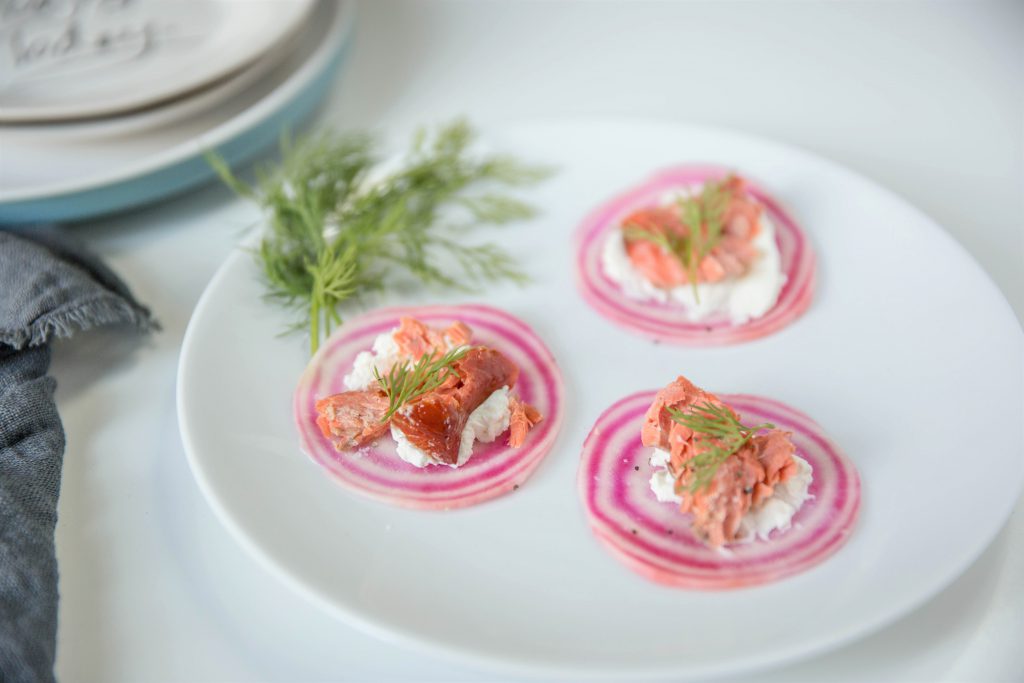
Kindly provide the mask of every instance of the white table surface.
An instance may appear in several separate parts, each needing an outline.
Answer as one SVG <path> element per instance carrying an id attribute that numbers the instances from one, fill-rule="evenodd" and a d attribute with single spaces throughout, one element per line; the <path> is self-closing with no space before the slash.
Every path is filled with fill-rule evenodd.
<path id="1" fill-rule="evenodd" d="M 733 127 L 804 147 L 857 170 L 920 206 L 958 239 L 997 282 L 1021 320 L 1024 310 L 1024 3 L 640 3 L 604 4 L 376 2 L 362 6 L 354 47 L 320 120 L 334 125 L 397 128 L 462 113 L 488 126 L 525 118 L 592 115 L 646 116 Z M 492 672 L 472 670 L 367 637 L 306 603 L 249 558 L 215 519 L 190 475 L 179 439 L 174 408 L 175 374 L 182 336 L 196 299 L 256 213 L 220 188 L 210 187 L 143 211 L 70 228 L 110 261 L 162 320 L 164 332 L 144 341 L 96 331 L 57 346 L 53 365 L 68 441 L 57 536 L 61 597 L 57 673 L 65 681 L 434 681 L 505 680 Z M 1019 504 L 1006 528 L 972 568 L 933 601 L 880 633 L 823 656 L 740 681 L 1024 681 L 1024 505 Z"/>

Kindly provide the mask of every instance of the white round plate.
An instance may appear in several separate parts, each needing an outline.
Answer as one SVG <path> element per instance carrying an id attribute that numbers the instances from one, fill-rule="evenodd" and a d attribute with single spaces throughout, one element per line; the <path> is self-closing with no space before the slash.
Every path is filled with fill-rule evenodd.
<path id="1" fill-rule="evenodd" d="M 935 595 L 975 559 L 1005 522 L 1024 482 L 1021 330 L 1003 296 L 963 249 L 926 216 L 886 190 L 828 161 L 785 146 L 729 132 L 666 123 L 565 121 L 512 127 L 487 136 L 495 148 L 560 167 L 557 176 L 529 196 L 544 212 L 529 224 L 487 232 L 519 255 L 535 279 L 531 286 L 498 286 L 475 299 L 507 310 L 533 326 L 561 363 L 569 400 L 563 431 L 545 463 L 518 492 L 487 504 L 451 513 L 414 512 L 364 500 L 346 492 L 300 452 L 290 409 L 292 391 L 306 361 L 304 339 L 276 336 L 293 319 L 264 302 L 256 269 L 244 252 L 233 255 L 213 279 L 194 313 L 184 341 L 178 377 L 178 407 L 182 438 L 197 482 L 225 524 L 258 559 L 311 600 L 372 633 L 477 665 L 558 676 L 708 676 L 779 664 L 833 647 L 877 629 Z M 812 415 L 857 465 L 864 488 L 860 519 L 848 544 L 824 563 L 800 575 L 758 588 L 708 593 L 663 588 L 640 577 L 611 557 L 590 533 L 577 496 L 575 476 L 581 445 L 596 417 L 614 401 L 633 392 L 663 386 L 681 372 L 711 391 L 771 396 Z M 803 225 L 820 258 L 817 298 L 803 318 L 774 336 L 726 348 L 694 349 L 658 345 L 615 327 L 585 305 L 574 286 L 572 234 L 590 208 L 659 168 L 682 162 L 720 162 L 758 179 Z M 463 301 L 465 297 L 419 293 L 383 297 L 367 305 Z"/>
<path id="2" fill-rule="evenodd" d="M 86 2 L 5 3 L 0 11 L 0 42 L 8 48 L 0 52 L 0 123 L 67 120 L 112 115 L 165 102 L 229 76 L 297 33 L 316 0 L 265 0 L 257 3 L 234 0 L 94 0 Z"/>

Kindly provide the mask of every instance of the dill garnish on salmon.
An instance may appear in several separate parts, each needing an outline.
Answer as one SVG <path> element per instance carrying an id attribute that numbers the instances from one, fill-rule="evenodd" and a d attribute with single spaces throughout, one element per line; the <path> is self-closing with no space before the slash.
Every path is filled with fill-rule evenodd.
<path id="1" fill-rule="evenodd" d="M 690 321 L 724 317 L 737 324 L 762 316 L 775 304 L 785 280 L 775 236 L 775 228 L 744 179 L 734 174 L 720 179 L 709 179 L 701 185 L 680 187 L 657 202 L 631 210 L 607 236 L 602 255 L 604 274 L 617 284 L 628 297 L 677 305 Z"/>
<path id="2" fill-rule="evenodd" d="M 770 423 L 745 426 L 738 415 L 716 396 L 697 387 L 681 375 L 657 394 L 646 414 L 641 431 L 642 444 L 655 449 L 650 462 L 655 468 L 650 484 L 658 500 L 678 503 L 682 512 L 692 514 L 692 531 L 708 545 L 716 547 L 735 542 L 768 537 L 774 530 L 788 530 L 793 516 L 807 497 L 812 474 L 809 465 L 798 457 L 790 433 L 777 429 Z"/>

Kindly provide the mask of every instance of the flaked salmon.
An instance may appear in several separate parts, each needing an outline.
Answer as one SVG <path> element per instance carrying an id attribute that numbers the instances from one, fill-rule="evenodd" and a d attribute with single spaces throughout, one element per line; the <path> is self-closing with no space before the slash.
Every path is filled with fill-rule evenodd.
<path id="1" fill-rule="evenodd" d="M 667 289 L 691 283 L 686 267 L 678 254 L 667 250 L 661 243 L 630 235 L 637 231 L 679 242 L 691 239 L 691 232 L 697 228 L 705 238 L 708 233 L 708 225 L 692 226 L 687 225 L 680 206 L 674 204 L 642 209 L 630 214 L 622 223 L 626 250 L 632 264 L 655 286 Z M 697 282 L 711 283 L 742 276 L 747 273 L 760 254 L 753 242 L 759 231 L 762 206 L 750 195 L 745 181 L 737 176 L 729 176 L 719 186 L 729 199 L 721 214 L 722 227 L 720 236 L 708 253 L 701 259 L 696 268 Z"/>
<path id="2" fill-rule="evenodd" d="M 338 393 L 316 401 L 315 407 L 318 415 L 316 422 L 323 435 L 332 441 L 339 450 L 349 450 L 359 448 L 377 439 L 387 431 L 388 423 L 381 420 L 389 408 L 388 399 L 381 390 L 360 390 Z"/>
<path id="3" fill-rule="evenodd" d="M 509 401 L 510 413 L 510 432 L 508 440 L 508 446 L 516 448 L 522 446 L 530 429 L 531 429 L 542 421 L 543 417 L 537 409 L 530 405 L 523 402 L 516 396 L 511 396 Z"/>
<path id="4" fill-rule="evenodd" d="M 429 352 L 443 353 L 450 348 L 469 344 L 472 334 L 470 328 L 462 322 L 455 322 L 442 332 L 433 329 L 413 317 L 402 317 L 400 323 L 399 328 L 391 335 L 402 354 L 413 360 L 417 360 Z"/>
<path id="5" fill-rule="evenodd" d="M 776 485 L 789 479 L 797 470 L 791 433 L 776 429 L 754 435 L 741 447 L 721 464 L 706 487 L 690 490 L 696 475 L 691 461 L 716 442 L 709 435 L 696 433 L 688 427 L 672 419 L 668 407 L 684 412 L 704 405 L 721 406 L 739 421 L 739 416 L 714 395 L 697 387 L 681 376 L 657 394 L 645 417 L 641 432 L 642 444 L 667 450 L 670 455 L 667 467 L 675 480 L 675 492 L 681 499 L 681 511 L 693 514 L 693 531 L 710 545 L 719 546 L 736 540 L 743 516 L 771 496 Z"/>

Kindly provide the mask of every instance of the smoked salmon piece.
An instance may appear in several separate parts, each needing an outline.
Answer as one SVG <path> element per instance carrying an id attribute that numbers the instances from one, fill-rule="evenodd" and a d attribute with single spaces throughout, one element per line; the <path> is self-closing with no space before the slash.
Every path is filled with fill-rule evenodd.
<path id="1" fill-rule="evenodd" d="M 508 442 L 509 447 L 517 448 L 523 445 L 528 431 L 539 423 L 543 418 L 540 412 L 532 406 L 523 402 L 517 396 L 510 396 L 509 400 L 510 416 L 510 431 Z"/>
<path id="2" fill-rule="evenodd" d="M 337 450 L 348 450 L 358 448 L 375 440 L 384 434 L 389 425 L 381 420 L 388 410 L 389 402 L 383 392 L 375 390 L 359 390 L 335 394 L 316 401 L 315 408 L 318 415 L 316 423 L 325 437 L 331 440 Z"/>
<path id="3" fill-rule="evenodd" d="M 750 268 L 760 253 L 752 244 L 759 231 L 762 208 L 748 193 L 745 181 L 736 176 L 730 176 L 721 183 L 721 189 L 729 194 L 729 201 L 722 215 L 722 230 L 720 239 L 712 249 L 696 266 L 697 281 L 710 283 L 743 276 Z M 670 288 L 690 283 L 687 269 L 676 254 L 669 252 L 660 244 L 641 238 L 626 235 L 625 247 L 631 262 L 655 287 Z M 694 228 L 685 224 L 678 205 L 642 209 L 630 214 L 622 223 L 622 229 L 626 232 L 638 231 L 673 240 L 686 240 Z M 707 227 L 703 225 L 698 228 L 706 234 Z"/>
<path id="4" fill-rule="evenodd" d="M 472 331 L 467 325 L 458 321 L 448 327 L 445 332 L 445 336 L 451 343 L 455 347 L 461 346 L 469 344 L 472 338 Z"/>
<path id="5" fill-rule="evenodd" d="M 456 322 L 450 326 L 443 332 L 436 331 L 414 318 L 408 317 L 402 317 L 399 327 L 392 336 L 402 354 L 409 357 L 413 360 L 417 360 L 429 352 L 445 353 L 451 347 L 456 347 L 468 344 L 472 336 L 470 328 L 462 322 Z"/>
<path id="6" fill-rule="evenodd" d="M 752 508 L 771 496 L 776 485 L 789 479 L 797 470 L 791 433 L 776 429 L 752 436 L 750 440 L 721 464 L 708 485 L 694 492 L 689 489 L 694 480 L 694 470 L 687 463 L 702 451 L 704 436 L 672 420 L 667 408 L 671 407 L 682 411 L 706 403 L 717 406 L 725 405 L 717 397 L 697 387 L 681 376 L 657 394 L 645 417 L 641 430 L 641 438 L 644 445 L 668 450 L 670 454 L 668 469 L 676 479 L 675 492 L 682 498 L 681 511 L 693 514 L 693 531 L 711 546 L 719 546 L 736 540 L 742 517 Z"/>
<path id="7" fill-rule="evenodd" d="M 462 432 L 470 414 L 496 390 L 507 386 L 511 390 L 518 378 L 519 370 L 514 363 L 497 350 L 476 346 L 452 366 L 455 372 L 437 389 L 411 401 L 392 418 L 393 425 L 401 431 L 412 445 L 443 463 L 451 465 L 457 464 Z"/>
<path id="8" fill-rule="evenodd" d="M 696 404 L 709 403 L 713 405 L 721 405 L 721 401 L 713 395 L 697 387 L 684 377 L 679 376 L 676 380 L 658 392 L 654 401 L 646 414 L 641 433 L 642 445 L 668 450 L 674 460 L 681 462 L 693 457 L 693 432 L 687 427 L 672 420 L 669 413 L 665 408 L 669 407 L 681 409 Z"/>

